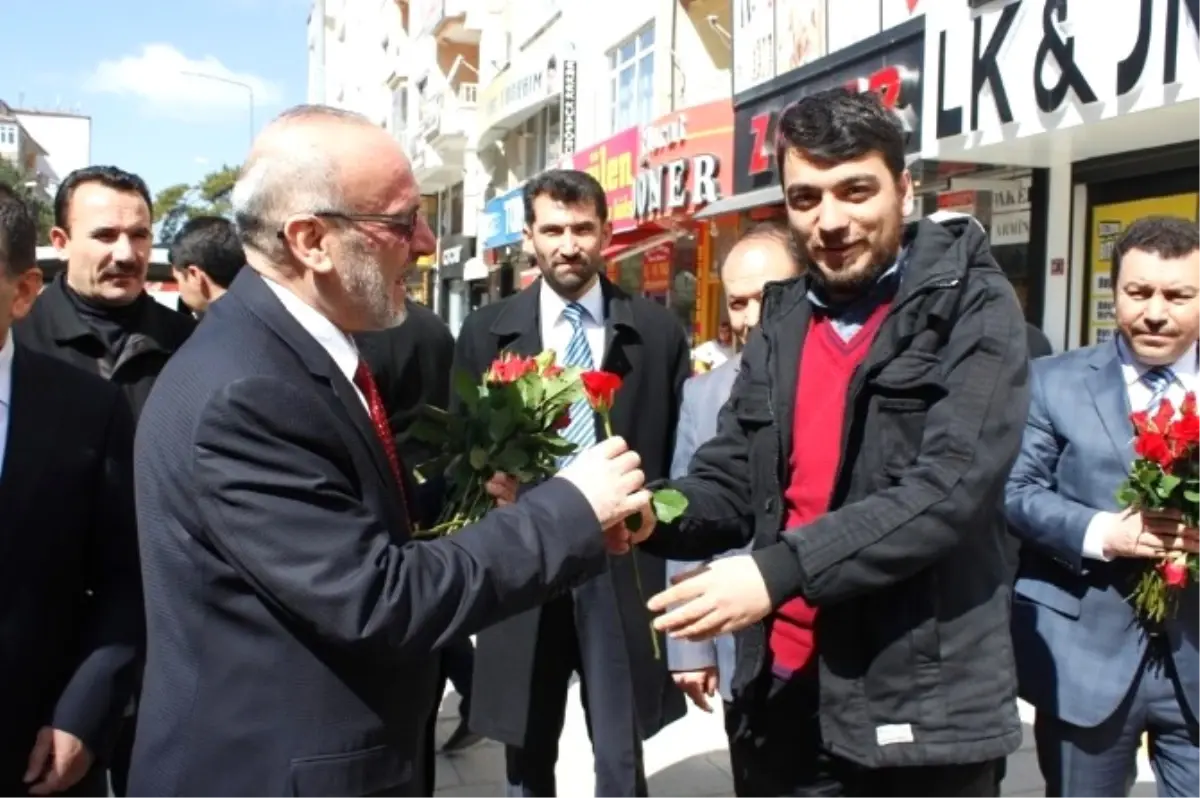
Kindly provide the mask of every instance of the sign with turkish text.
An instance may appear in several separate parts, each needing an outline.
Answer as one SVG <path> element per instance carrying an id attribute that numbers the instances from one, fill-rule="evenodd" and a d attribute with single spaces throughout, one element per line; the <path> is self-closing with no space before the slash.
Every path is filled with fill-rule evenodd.
<path id="1" fill-rule="evenodd" d="M 1196 0 L 1107 0 L 1102 13 L 1096 13 L 1095 3 L 1082 0 L 1017 0 L 1011 3 L 971 10 L 966 3 L 933 3 L 927 13 L 925 105 L 930 111 L 922 148 L 925 157 L 948 158 L 972 149 L 1190 101 L 1200 98 L 1200 56 L 1197 51 L 1200 23 Z M 1165 130 L 1163 144 L 1179 140 Z M 1114 141 L 1118 153 L 1128 147 Z"/>
<path id="2" fill-rule="evenodd" d="M 634 213 L 636 176 L 639 153 L 639 128 L 633 126 L 596 145 L 574 154 L 570 159 L 572 168 L 586 172 L 596 178 L 605 191 L 609 219 L 612 223 L 614 233 L 634 229 L 638 223 Z"/>
<path id="3" fill-rule="evenodd" d="M 561 124 L 561 152 L 565 154 L 574 153 L 576 146 L 577 124 L 577 62 L 573 60 L 564 60 L 562 67 L 563 72 L 562 81 L 560 116 Z"/>
<path id="4" fill-rule="evenodd" d="M 479 219 L 479 227 L 481 246 L 484 250 L 502 247 L 518 243 L 522 240 L 524 224 L 524 211 L 523 188 L 517 188 L 494 198 L 486 203 Z"/>
<path id="5" fill-rule="evenodd" d="M 642 128 L 640 138 L 641 168 L 638 173 L 635 194 L 635 215 L 640 222 L 681 213 L 689 214 L 733 192 L 731 167 L 733 159 L 733 109 L 729 100 L 722 100 L 666 115 Z"/>
<path id="6" fill-rule="evenodd" d="M 918 19 L 893 30 L 885 31 L 860 44 L 863 54 L 840 66 L 830 69 L 824 63 L 798 69 L 781 76 L 760 90 L 751 101 L 738 103 L 735 109 L 734 162 L 734 189 L 737 194 L 779 184 L 775 153 L 776 132 L 779 115 L 785 107 L 805 96 L 838 86 L 877 93 L 906 133 L 906 151 L 911 154 L 920 150 L 921 142 L 922 74 L 924 63 L 924 41 L 922 20 Z"/>

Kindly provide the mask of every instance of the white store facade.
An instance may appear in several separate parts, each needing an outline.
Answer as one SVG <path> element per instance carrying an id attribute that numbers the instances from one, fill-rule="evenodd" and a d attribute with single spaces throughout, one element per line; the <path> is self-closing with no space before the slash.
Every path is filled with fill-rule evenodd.
<path id="1" fill-rule="evenodd" d="M 984 165 L 973 174 L 946 178 L 946 190 L 1003 216 L 991 226 L 993 241 L 1027 239 L 1033 313 L 1057 351 L 1107 340 L 1113 333 L 1108 257 L 1113 239 L 1140 216 L 1166 214 L 1197 220 L 1200 117 L 1200 49 L 1194 0 L 1105 0 L 1103 14 L 1092 0 L 975 0 L 930 4 L 926 13 L 922 157 L 939 163 Z"/>

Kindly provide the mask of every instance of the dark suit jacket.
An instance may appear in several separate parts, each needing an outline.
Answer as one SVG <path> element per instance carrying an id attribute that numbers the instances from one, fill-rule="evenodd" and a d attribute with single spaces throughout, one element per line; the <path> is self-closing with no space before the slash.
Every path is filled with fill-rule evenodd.
<path id="1" fill-rule="evenodd" d="M 624 378 L 610 415 L 614 429 L 640 454 L 647 481 L 668 476 L 683 384 L 690 374 L 690 356 L 684 330 L 672 313 L 649 299 L 632 297 L 602 277 L 605 306 L 606 345 L 603 368 Z M 488 665 L 476 669 L 472 696 L 472 729 L 514 746 L 524 744 L 533 682 L 533 665 L 540 611 L 535 609 L 485 631 L 477 639 L 477 660 Z M 664 660 L 654 661 L 648 613 L 643 600 L 664 588 L 666 570 L 662 560 L 637 550 L 632 556 L 611 558 L 609 572 L 617 598 L 635 694 L 638 730 L 646 738 L 687 711 L 680 693 L 672 683 Z M 501 302 L 482 307 L 468 316 L 457 340 L 456 367 L 480 378 L 502 350 L 530 356 L 542 350 L 539 299 L 540 281 Z M 632 558 L 637 557 L 643 595 L 639 595 Z M 597 418 L 597 441 L 604 435 Z"/>
<path id="2" fill-rule="evenodd" d="M 410 542 L 406 510 L 362 401 L 327 353 L 291 316 L 257 273 L 245 269 L 196 333 L 166 366 L 143 412 L 136 443 L 139 528 L 147 609 L 147 659 L 130 780 L 131 795 L 356 795 L 384 792 L 414 794 L 422 788 L 422 736 L 433 705 L 438 646 L 528 608 L 602 570 L 606 558 L 595 514 L 578 490 L 563 480 L 553 481 L 446 540 Z"/>
<path id="3" fill-rule="evenodd" d="M 48 724 L 78 736 L 102 762 L 110 750 L 120 718 L 133 693 L 135 667 L 142 638 L 143 616 L 137 559 L 132 480 L 133 420 L 118 390 L 105 381 L 17 343 L 12 366 L 12 399 L 0 489 L 0 688 L 0 795 L 24 794 L 21 780 L 38 728 Z"/>
<path id="4" fill-rule="evenodd" d="M 1135 457 L 1128 391 L 1115 341 L 1033 361 L 1031 368 L 1031 404 L 1020 453 L 1009 475 L 1006 492 L 1006 512 L 1012 533 L 1022 540 L 1020 567 L 1014 589 L 1012 628 L 1020 695 L 1042 712 L 1077 726 L 1094 727 L 1108 719 L 1124 699 L 1145 661 L 1148 640 L 1128 597 L 1147 561 L 1122 557 L 1108 563 L 1083 557 L 1082 550 L 1087 528 L 1096 511 L 1117 511 L 1116 489 L 1127 477 Z M 1200 707 L 1200 611 L 1196 585 L 1192 582 L 1178 602 L 1178 614 L 1162 623 L 1182 696 L 1194 718 Z"/>
<path id="5" fill-rule="evenodd" d="M 444 409 L 448 406 L 455 341 L 446 323 L 430 309 L 411 300 L 406 300 L 408 318 L 401 325 L 382 331 L 359 334 L 354 337 L 363 357 L 371 368 L 388 412 L 391 429 L 397 440 L 398 452 L 410 470 L 435 457 L 440 453 L 420 441 L 404 439 L 404 435 L 425 404 Z"/>

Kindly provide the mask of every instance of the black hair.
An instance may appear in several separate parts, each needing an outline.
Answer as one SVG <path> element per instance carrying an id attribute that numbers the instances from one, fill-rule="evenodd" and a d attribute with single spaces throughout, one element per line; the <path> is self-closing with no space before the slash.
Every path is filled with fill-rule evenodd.
<path id="1" fill-rule="evenodd" d="M 54 202 L 55 226 L 68 231 L 70 205 L 75 191 L 78 187 L 90 183 L 99 183 L 107 187 L 120 192 L 139 194 L 149 209 L 153 212 L 153 202 L 147 184 L 140 176 L 113 166 L 98 165 L 81 168 L 69 173 L 58 187 Z"/>
<path id="2" fill-rule="evenodd" d="M 0 262 L 6 275 L 15 278 L 36 266 L 37 220 L 32 209 L 8 185 L 0 184 Z"/>
<path id="3" fill-rule="evenodd" d="M 543 195 L 567 205 L 592 204 L 601 223 L 605 223 L 608 218 L 608 209 L 604 190 L 598 180 L 586 172 L 570 169 L 552 169 L 541 173 L 526 183 L 523 190 L 525 221 L 526 225 L 533 225 L 536 220 L 534 208 L 534 199 Z"/>
<path id="4" fill-rule="evenodd" d="M 1134 221 L 1118 238 L 1111 254 L 1111 277 L 1113 292 L 1117 289 L 1121 263 L 1124 256 L 1134 249 L 1157 255 L 1165 259 L 1178 259 L 1200 249 L 1200 234 L 1195 223 L 1178 217 L 1162 216 L 1147 216 Z"/>
<path id="5" fill-rule="evenodd" d="M 781 180 L 786 152 L 798 149 L 806 158 L 821 162 L 835 164 L 859 158 L 871 153 L 879 153 L 892 176 L 898 179 L 905 169 L 905 146 L 904 133 L 896 117 L 885 108 L 877 92 L 859 92 L 840 87 L 811 94 L 789 105 L 780 115 L 776 137 L 776 157 Z"/>
<path id="6" fill-rule="evenodd" d="M 218 216 L 201 216 L 191 219 L 183 225 L 170 246 L 169 261 L 173 268 L 182 270 L 193 264 L 206 274 L 220 287 L 228 288 L 246 262 L 245 253 L 234 224 L 226 219 Z"/>

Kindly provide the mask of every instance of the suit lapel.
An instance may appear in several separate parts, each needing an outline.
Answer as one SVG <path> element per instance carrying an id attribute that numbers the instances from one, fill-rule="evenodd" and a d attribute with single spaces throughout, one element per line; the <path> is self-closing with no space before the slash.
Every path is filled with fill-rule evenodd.
<path id="1" fill-rule="evenodd" d="M 1099 418 L 1124 467 L 1127 471 L 1131 468 L 1134 457 L 1133 446 L 1134 430 L 1129 417 L 1131 410 L 1120 357 L 1115 346 L 1110 349 L 1098 349 L 1091 363 L 1092 370 L 1086 380 L 1087 386 Z"/>
<path id="2" fill-rule="evenodd" d="M 539 293 L 542 288 L 541 278 L 519 293 L 509 301 L 493 323 L 491 330 L 496 337 L 497 345 L 497 355 L 504 352 L 509 352 L 522 356 L 534 356 L 541 353 L 543 347 L 541 331 Z"/>
<path id="3" fill-rule="evenodd" d="M 391 495 L 396 496 L 396 506 L 402 506 L 400 487 L 396 483 L 381 442 L 375 432 L 368 413 L 353 386 L 340 371 L 327 351 L 295 319 L 265 284 L 262 277 L 250 269 L 244 269 L 235 280 L 229 293 L 238 299 L 295 352 L 313 377 L 331 388 L 344 414 L 344 420 L 353 428 L 364 445 L 382 484 L 391 488 Z M 220 309 L 214 305 L 214 314 Z M 402 508 L 406 514 L 410 508 Z"/>

